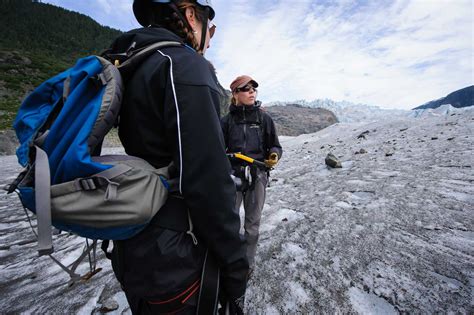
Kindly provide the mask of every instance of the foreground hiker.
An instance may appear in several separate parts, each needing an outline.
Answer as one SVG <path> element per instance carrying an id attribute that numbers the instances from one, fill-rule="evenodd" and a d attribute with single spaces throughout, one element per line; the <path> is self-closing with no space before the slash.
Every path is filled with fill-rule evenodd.
<path id="1" fill-rule="evenodd" d="M 282 148 L 279 142 L 274 123 L 270 116 L 260 108 L 260 102 L 256 100 L 258 83 L 247 75 L 237 77 L 231 84 L 230 88 L 232 92 L 232 102 L 229 109 L 229 114 L 221 119 L 221 124 L 228 153 L 241 153 L 251 158 L 265 163 L 265 167 L 261 167 L 254 163 L 249 163 L 237 158 L 231 159 L 234 175 L 240 178 L 244 184 L 242 189 L 237 194 L 235 207 L 238 213 L 243 200 L 245 212 L 245 221 L 244 226 L 247 245 L 247 254 L 251 271 L 254 267 L 257 242 L 258 242 L 260 221 L 265 198 L 265 191 L 268 179 L 268 171 L 277 164 L 282 155 Z"/>
<path id="2" fill-rule="evenodd" d="M 175 314 L 214 313 L 216 309 L 203 308 L 205 303 L 217 301 L 216 292 L 204 286 L 201 277 L 204 262 L 214 257 L 221 271 L 220 276 L 221 299 L 223 306 L 227 306 L 232 314 L 242 314 L 248 267 L 244 244 L 239 235 L 239 216 L 234 212 L 235 187 L 230 175 L 231 171 L 225 152 L 225 146 L 219 123 L 219 92 L 215 77 L 203 55 L 215 30 L 212 22 L 214 11 L 209 1 L 176 0 L 172 1 L 154 0 L 134 0 L 133 7 L 135 16 L 143 28 L 129 31 L 114 41 L 109 54 L 125 53 L 156 42 L 177 41 L 184 45 L 176 47 L 167 47 L 160 49 L 141 64 L 126 84 L 126 91 L 120 115 L 119 135 L 127 154 L 143 158 L 157 168 L 164 167 L 173 161 L 176 169 L 172 176 L 176 182 L 176 192 L 170 194 L 166 203 L 146 228 L 131 239 L 115 242 L 112 261 L 114 271 L 124 290 L 133 314 L 152 314 L 171 313 Z"/>

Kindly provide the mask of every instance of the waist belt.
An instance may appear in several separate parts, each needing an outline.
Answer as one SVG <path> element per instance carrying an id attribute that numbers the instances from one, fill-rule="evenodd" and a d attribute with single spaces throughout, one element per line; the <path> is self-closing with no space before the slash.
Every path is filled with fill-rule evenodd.
<path id="1" fill-rule="evenodd" d="M 175 194 L 170 194 L 167 201 L 154 217 L 150 223 L 150 224 L 164 228 L 180 232 L 185 232 L 189 230 L 188 214 L 188 210 L 183 198 L 179 195 Z"/>

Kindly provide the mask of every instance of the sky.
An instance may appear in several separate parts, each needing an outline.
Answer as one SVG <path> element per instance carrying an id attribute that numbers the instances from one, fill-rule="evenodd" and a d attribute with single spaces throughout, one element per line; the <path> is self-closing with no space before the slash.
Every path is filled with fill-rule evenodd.
<path id="1" fill-rule="evenodd" d="M 212 0 L 217 15 L 214 21 L 218 28 L 206 56 L 216 67 L 219 80 L 226 89 L 235 77 L 242 74 L 251 75 L 259 84 L 259 99 L 265 103 L 276 101 L 327 99 L 375 105 L 385 108 L 410 109 L 464 87 L 474 85 L 474 8 L 471 0 L 320 0 L 316 1 L 302 0 L 285 1 L 281 0 Z M 88 15 L 101 24 L 125 31 L 139 26 L 134 17 L 131 7 L 133 0 L 42 0 L 49 3 Z"/>

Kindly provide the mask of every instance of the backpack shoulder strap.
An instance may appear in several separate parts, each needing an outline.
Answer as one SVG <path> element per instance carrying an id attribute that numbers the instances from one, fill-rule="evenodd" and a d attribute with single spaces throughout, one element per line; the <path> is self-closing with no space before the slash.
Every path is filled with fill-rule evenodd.
<path id="1" fill-rule="evenodd" d="M 127 77 L 137 68 L 139 64 L 140 64 L 151 55 L 159 49 L 166 47 L 172 47 L 183 46 L 183 44 L 179 42 L 173 41 L 161 41 L 163 42 L 158 42 L 150 45 L 138 50 L 133 51 L 127 59 L 121 64 L 116 64 L 117 68 L 121 71 L 122 76 Z M 114 59 L 112 54 L 111 59 Z M 113 60 L 113 61 L 115 65 L 115 60 Z"/>
<path id="2" fill-rule="evenodd" d="M 128 51 L 124 53 L 114 54 L 103 53 L 103 57 L 96 56 L 103 66 L 103 70 L 98 77 L 100 83 L 105 86 L 106 91 L 102 100 L 99 116 L 92 130 L 88 139 L 89 151 L 92 155 L 99 155 L 103 139 L 112 127 L 116 124 L 120 110 L 122 97 L 122 92 L 126 81 L 140 65 L 143 61 L 160 48 L 174 46 L 181 46 L 181 43 L 173 41 L 165 41 L 155 43 L 133 51 Z M 120 60 L 124 60 L 123 63 L 120 64 Z"/>

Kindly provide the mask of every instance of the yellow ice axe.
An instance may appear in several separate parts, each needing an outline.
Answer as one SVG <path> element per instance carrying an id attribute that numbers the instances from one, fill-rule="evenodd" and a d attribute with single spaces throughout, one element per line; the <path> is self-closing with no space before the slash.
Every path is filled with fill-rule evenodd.
<path id="1" fill-rule="evenodd" d="M 254 164 L 260 167 L 262 167 L 266 169 L 268 169 L 267 165 L 263 162 L 256 160 L 248 156 L 244 155 L 240 153 L 231 153 L 227 155 L 234 158 L 237 158 L 247 162 L 251 164 Z"/>

